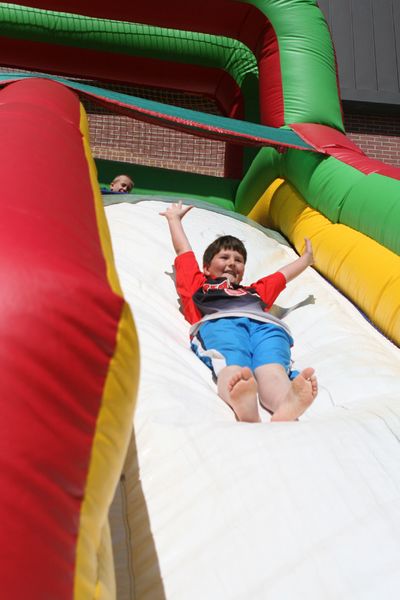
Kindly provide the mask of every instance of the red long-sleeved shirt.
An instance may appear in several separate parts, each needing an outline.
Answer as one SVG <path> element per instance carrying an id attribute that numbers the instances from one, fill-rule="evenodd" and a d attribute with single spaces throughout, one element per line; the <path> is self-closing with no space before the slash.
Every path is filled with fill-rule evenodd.
<path id="1" fill-rule="evenodd" d="M 189 251 L 180 255 L 175 259 L 176 280 L 176 288 L 182 303 L 183 312 L 186 319 L 190 324 L 195 324 L 205 316 L 209 318 L 219 318 L 225 316 L 245 316 L 257 320 L 276 323 L 290 332 L 285 324 L 271 315 L 268 315 L 268 311 L 277 297 L 286 286 L 286 280 L 283 274 L 279 271 L 262 278 L 249 286 L 231 285 L 227 278 L 210 279 L 206 277 L 199 267 L 193 252 Z"/>

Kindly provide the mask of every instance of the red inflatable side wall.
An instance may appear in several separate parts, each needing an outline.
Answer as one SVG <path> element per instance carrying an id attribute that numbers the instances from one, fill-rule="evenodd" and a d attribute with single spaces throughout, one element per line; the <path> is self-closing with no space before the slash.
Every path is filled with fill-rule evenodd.
<path id="1" fill-rule="evenodd" d="M 115 349 L 117 328 L 124 302 L 110 288 L 98 233 L 91 185 L 79 127 L 80 111 L 78 98 L 66 88 L 49 81 L 36 80 L 12 84 L 0 92 L 0 165 L 2 185 L 0 200 L 0 277 L 0 380 L 1 384 L 0 423 L 2 489 L 0 502 L 1 594 L 4 599 L 72 599 L 80 512 L 85 489 L 95 430 L 108 368 Z"/>

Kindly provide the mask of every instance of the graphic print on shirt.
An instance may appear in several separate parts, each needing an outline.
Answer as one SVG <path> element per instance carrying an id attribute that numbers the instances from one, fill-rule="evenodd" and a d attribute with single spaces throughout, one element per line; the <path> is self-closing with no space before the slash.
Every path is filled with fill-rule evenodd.
<path id="1" fill-rule="evenodd" d="M 224 292 L 230 296 L 239 296 L 244 295 L 248 292 L 241 286 L 237 286 L 234 288 L 230 281 L 227 278 L 222 281 L 218 283 L 209 283 L 209 281 L 203 284 L 202 289 L 203 293 L 207 293 L 214 290 L 224 290 Z"/>
<path id="2" fill-rule="evenodd" d="M 200 311 L 202 315 L 209 315 L 218 312 L 231 311 L 236 310 L 240 311 L 253 310 L 257 310 L 265 311 L 266 305 L 254 289 L 236 284 L 231 284 L 227 278 L 218 278 L 216 279 L 208 280 L 193 294 L 192 298 L 194 303 Z"/>
<path id="3" fill-rule="evenodd" d="M 230 285 L 230 283 L 228 279 L 224 279 L 222 282 L 218 283 L 209 283 L 207 282 L 203 284 L 202 289 L 204 293 L 205 293 L 211 290 L 216 290 L 227 289 Z"/>

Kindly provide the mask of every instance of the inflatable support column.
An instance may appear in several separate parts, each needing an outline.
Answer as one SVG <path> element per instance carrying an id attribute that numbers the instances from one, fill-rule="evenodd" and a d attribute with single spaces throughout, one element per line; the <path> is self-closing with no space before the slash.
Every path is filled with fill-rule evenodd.
<path id="1" fill-rule="evenodd" d="M 129 441 L 138 377 L 138 343 L 130 310 L 123 298 L 116 274 L 93 161 L 88 147 L 86 118 L 76 95 L 62 86 L 50 81 L 38 79 L 9 85 L 0 94 L 1 243 L 0 376 L 2 388 L 1 404 L 2 480 L 1 509 L 1 598 L 32 599 L 115 598 L 114 572 L 108 525 L 108 511 Z"/>

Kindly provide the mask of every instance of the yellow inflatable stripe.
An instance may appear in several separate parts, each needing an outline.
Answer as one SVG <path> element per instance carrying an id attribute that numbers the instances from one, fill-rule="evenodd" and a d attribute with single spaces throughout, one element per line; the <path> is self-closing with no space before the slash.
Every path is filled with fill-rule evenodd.
<path id="1" fill-rule="evenodd" d="M 115 351 L 110 363 L 103 391 L 102 401 L 93 442 L 92 452 L 84 498 L 81 509 L 74 589 L 74 598 L 78 600 L 85 598 L 97 598 L 103 600 L 111 600 L 115 597 L 114 584 L 110 579 L 113 574 L 112 556 L 109 539 L 105 534 L 108 524 L 108 511 L 117 482 L 121 472 L 131 433 L 133 413 L 139 378 L 139 348 L 136 330 L 129 306 L 125 302 L 117 330 Z M 107 266 L 107 275 L 110 286 L 116 294 L 122 295 L 118 278 L 114 265 L 110 238 L 97 180 L 95 164 L 92 158 L 88 141 L 86 116 L 81 106 L 81 130 L 84 135 L 84 146 L 96 202 L 96 215 L 102 247 Z"/>
<path id="2" fill-rule="evenodd" d="M 101 542 L 98 554 L 98 573 L 99 575 L 93 600 L 112 600 L 116 599 L 117 595 L 115 576 L 115 570 L 111 534 L 109 523 L 108 520 L 103 528 Z"/>
<path id="3" fill-rule="evenodd" d="M 315 267 L 341 291 L 354 302 L 381 331 L 396 343 L 400 344 L 400 257 L 370 238 L 346 226 L 332 223 L 318 212 L 309 207 L 297 191 L 290 185 L 278 179 L 265 192 L 249 215 L 252 219 L 263 210 L 268 210 L 268 216 L 263 218 L 264 224 L 280 231 L 290 240 L 300 253 L 303 249 L 305 236 L 312 240 L 315 253 Z"/>
<path id="4" fill-rule="evenodd" d="M 270 208 L 270 204 L 275 193 L 279 188 L 280 186 L 284 184 L 284 180 L 280 179 L 276 179 L 266 190 L 249 213 L 247 216 L 261 225 L 265 227 L 271 227 L 271 221 L 269 215 Z"/>
<path id="5" fill-rule="evenodd" d="M 108 228 L 105 217 L 101 193 L 98 182 L 97 169 L 90 150 L 89 137 L 89 129 L 88 122 L 85 110 L 81 103 L 80 108 L 80 129 L 83 136 L 84 152 L 87 159 L 92 189 L 94 195 L 96 216 L 103 254 L 106 262 L 107 270 L 107 276 L 111 289 L 122 297 L 122 292 L 120 287 L 119 280 L 114 265 L 113 252 Z"/>

